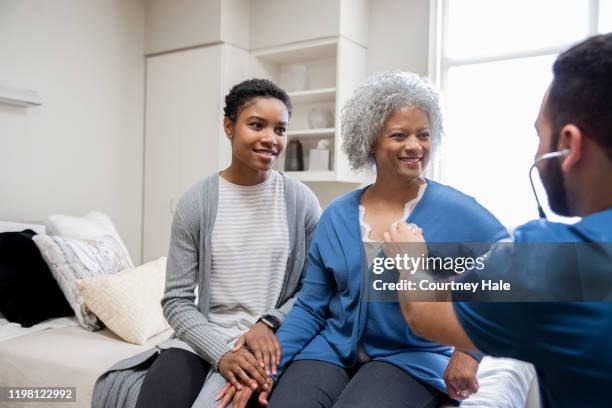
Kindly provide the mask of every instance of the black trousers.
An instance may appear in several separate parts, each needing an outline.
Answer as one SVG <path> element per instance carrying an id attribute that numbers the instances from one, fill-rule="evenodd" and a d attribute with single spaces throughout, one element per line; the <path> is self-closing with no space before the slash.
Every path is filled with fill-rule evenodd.
<path id="1" fill-rule="evenodd" d="M 441 403 L 449 401 L 448 395 L 416 379 L 401 369 L 385 362 L 374 361 L 366 363 L 355 369 L 345 369 L 330 363 L 311 360 L 304 360 L 291 363 L 274 388 L 271 396 L 269 408 L 388 408 L 429 408 L 438 407 Z"/>
<path id="2" fill-rule="evenodd" d="M 150 367 L 143 382 L 135 408 L 190 408 L 202 389 L 206 377 L 211 365 L 195 354 L 178 348 L 171 348 L 163 351 Z"/>

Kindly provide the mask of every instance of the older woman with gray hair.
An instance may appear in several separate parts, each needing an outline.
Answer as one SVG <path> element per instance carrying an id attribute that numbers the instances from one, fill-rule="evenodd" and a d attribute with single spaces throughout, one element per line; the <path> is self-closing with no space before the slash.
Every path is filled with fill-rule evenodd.
<path id="1" fill-rule="evenodd" d="M 450 187 L 425 178 L 423 174 L 441 140 L 442 128 L 438 96 L 430 86 L 415 74 L 396 72 L 376 74 L 356 91 L 343 110 L 343 148 L 355 170 L 375 168 L 376 179 L 373 184 L 339 197 L 324 210 L 310 248 L 307 273 L 298 299 L 277 334 L 283 352 L 279 368 L 282 373 L 271 396 L 270 406 L 274 408 L 345 407 L 437 407 L 450 397 L 460 401 L 478 390 L 476 373 L 480 356 L 464 354 L 416 336 L 404 322 L 396 298 L 386 301 L 373 301 L 370 283 L 373 255 L 363 248 L 375 248 L 374 257 L 386 235 L 399 222 L 405 221 L 423 229 L 427 242 L 469 242 L 492 243 L 506 236 L 506 230 L 497 219 L 472 198 Z M 454 245 L 458 252 L 462 245 Z"/>

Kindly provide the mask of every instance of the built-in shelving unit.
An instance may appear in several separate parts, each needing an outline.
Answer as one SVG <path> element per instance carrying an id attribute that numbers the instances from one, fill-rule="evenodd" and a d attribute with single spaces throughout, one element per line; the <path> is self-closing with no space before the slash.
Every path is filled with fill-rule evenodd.
<path id="1" fill-rule="evenodd" d="M 293 92 L 288 92 L 291 99 L 294 104 L 314 103 L 329 102 L 333 102 L 335 98 L 336 92 L 335 86 L 330 88 L 326 88 L 310 90 Z"/>
<path id="2" fill-rule="evenodd" d="M 361 183 L 365 177 L 354 173 L 350 170 L 347 159 L 341 151 L 341 139 L 340 116 L 341 108 L 357 86 L 363 83 L 366 73 L 366 51 L 364 47 L 341 36 L 327 39 L 309 41 L 252 51 L 250 69 L 252 76 L 269 78 L 289 92 L 293 106 L 293 110 L 288 133 L 289 140 L 299 140 L 304 154 L 304 171 L 291 171 L 287 173 L 303 182 L 342 182 Z M 320 140 L 329 140 L 329 168 L 311 168 L 310 157 L 311 149 L 315 149 Z M 278 170 L 285 170 L 285 157 L 281 156 L 277 164 Z M 326 125 L 317 127 L 316 123 Z"/>
<path id="3" fill-rule="evenodd" d="M 287 132 L 287 136 L 301 139 L 302 138 L 333 138 L 335 134 L 336 130 L 335 128 L 316 128 L 318 129 L 296 130 L 291 130 Z"/>
<path id="4" fill-rule="evenodd" d="M 337 181 L 335 173 L 332 171 L 287 171 L 286 174 L 299 180 L 305 182 L 335 181 Z"/>

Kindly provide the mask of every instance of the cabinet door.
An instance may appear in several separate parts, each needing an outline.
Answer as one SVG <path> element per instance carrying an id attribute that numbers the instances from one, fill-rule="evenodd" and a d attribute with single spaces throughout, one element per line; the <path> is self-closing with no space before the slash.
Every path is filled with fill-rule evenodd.
<path id="1" fill-rule="evenodd" d="M 182 193 L 199 180 L 218 170 L 219 132 L 220 115 L 222 115 L 220 95 L 221 73 L 221 46 L 212 46 L 155 56 L 147 58 L 145 134 L 143 257 L 144 262 L 167 255 L 173 214 L 176 204 Z"/>

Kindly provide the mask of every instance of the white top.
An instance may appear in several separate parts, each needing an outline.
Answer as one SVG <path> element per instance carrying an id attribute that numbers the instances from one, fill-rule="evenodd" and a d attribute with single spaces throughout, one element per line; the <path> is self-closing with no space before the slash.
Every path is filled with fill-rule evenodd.
<path id="1" fill-rule="evenodd" d="M 414 209 L 421 199 L 425 191 L 427 186 L 427 182 L 423 178 L 423 183 L 420 184 L 418 193 L 416 197 L 405 204 L 404 209 L 404 215 L 390 225 L 394 225 L 403 220 L 407 220 L 407 219 L 411 214 Z M 359 204 L 359 220 L 361 232 L 362 240 L 364 242 L 381 242 L 370 239 L 371 227 L 365 220 L 365 207 Z"/>
<path id="2" fill-rule="evenodd" d="M 217 216 L 212 234 L 212 269 L 210 287 L 211 300 L 208 319 L 227 343 L 233 342 L 253 325 L 265 311 L 275 306 L 279 298 L 282 287 L 289 254 L 289 236 L 283 178 L 278 172 L 272 171 L 269 177 L 262 183 L 252 186 L 238 186 L 219 176 L 219 196 Z"/>

